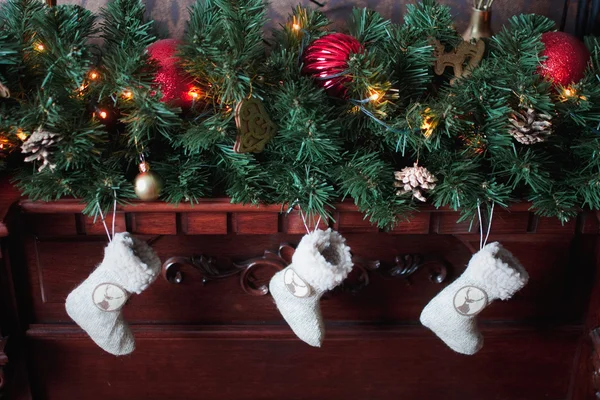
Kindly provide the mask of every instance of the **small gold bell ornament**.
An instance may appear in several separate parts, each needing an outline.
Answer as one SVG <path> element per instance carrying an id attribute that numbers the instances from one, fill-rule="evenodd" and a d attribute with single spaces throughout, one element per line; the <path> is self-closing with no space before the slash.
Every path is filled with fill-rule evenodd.
<path id="1" fill-rule="evenodd" d="M 135 177 L 134 184 L 134 191 L 139 199 L 145 201 L 152 201 L 158 199 L 159 196 L 162 189 L 162 182 L 159 176 L 153 172 L 150 171 L 150 165 L 146 161 L 142 161 L 139 166 L 140 173 Z"/>
<path id="2" fill-rule="evenodd" d="M 491 9 L 494 0 L 474 0 L 471 17 L 469 25 L 462 36 L 465 41 L 469 41 L 472 39 L 489 38 L 493 36 L 493 32 L 491 28 L 492 8 Z"/>

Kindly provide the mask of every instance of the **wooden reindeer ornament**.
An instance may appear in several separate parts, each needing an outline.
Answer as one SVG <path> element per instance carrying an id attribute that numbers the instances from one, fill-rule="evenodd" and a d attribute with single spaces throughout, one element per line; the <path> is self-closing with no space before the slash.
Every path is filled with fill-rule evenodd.
<path id="1" fill-rule="evenodd" d="M 463 41 L 458 47 L 451 51 L 446 52 L 443 44 L 438 40 L 433 40 L 435 62 L 434 65 L 434 72 L 438 75 L 442 75 L 446 67 L 453 67 L 454 77 L 450 82 L 452 86 L 459 77 L 466 77 L 470 75 L 473 68 L 477 66 L 482 59 L 485 49 L 485 43 L 480 39 L 474 43 Z M 468 65 L 464 66 L 465 62 Z"/>

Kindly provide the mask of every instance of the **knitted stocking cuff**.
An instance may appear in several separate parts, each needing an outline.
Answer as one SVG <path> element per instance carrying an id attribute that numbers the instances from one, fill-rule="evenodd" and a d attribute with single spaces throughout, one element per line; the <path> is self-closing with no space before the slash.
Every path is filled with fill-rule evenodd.
<path id="1" fill-rule="evenodd" d="M 506 300 L 510 298 L 518 291 L 525 286 L 528 281 L 529 276 L 525 269 L 515 257 L 498 242 L 494 242 L 487 245 L 477 253 L 473 255 L 463 276 L 466 281 L 472 282 L 486 292 L 490 302 L 496 299 Z"/>
<path id="2" fill-rule="evenodd" d="M 105 249 L 105 257 L 98 269 L 109 273 L 115 283 L 130 293 L 140 293 L 148 287 L 157 277 L 161 268 L 161 263 L 158 257 L 147 243 L 132 236 L 127 232 L 117 233 Z"/>
<path id="3" fill-rule="evenodd" d="M 347 277 L 353 266 L 351 258 L 350 249 L 345 243 L 345 239 L 337 232 L 329 229 L 325 231 L 321 230 L 317 230 L 304 236 L 298 246 L 292 258 L 292 264 L 295 272 L 307 283 L 318 292 L 323 292 L 332 289 L 338 285 Z"/>

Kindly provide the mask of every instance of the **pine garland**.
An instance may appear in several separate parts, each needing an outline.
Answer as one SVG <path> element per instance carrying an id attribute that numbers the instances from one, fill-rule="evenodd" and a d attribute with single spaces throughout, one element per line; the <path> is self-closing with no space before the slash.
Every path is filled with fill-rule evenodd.
<path id="1" fill-rule="evenodd" d="M 449 85 L 450 77 L 433 77 L 433 39 L 451 50 L 463 41 L 453 27 L 449 8 L 428 0 L 409 6 L 403 24 L 394 24 L 369 9 L 353 9 L 346 30 L 365 49 L 348 59 L 348 99 L 334 99 L 300 71 L 303 52 L 311 42 L 329 33 L 327 17 L 319 11 L 298 6 L 267 42 L 262 38 L 267 9 L 263 0 L 198 0 L 191 9 L 186 34 L 179 49 L 180 64 L 201 91 L 202 100 L 188 111 L 161 102 L 161 90 L 154 85 L 155 64 L 149 59 L 147 47 L 158 39 L 141 0 L 113 0 L 102 11 L 99 26 L 91 12 L 77 6 L 65 5 L 49 8 L 37 0 L 8 0 L 0 7 L 0 81 L 10 92 L 10 98 L 0 99 L 0 144 L 16 149 L 35 131 L 57 133 L 45 154 L 52 151 L 52 169 L 21 162 L 20 150 L 0 159 L 0 169 L 11 165 L 22 193 L 34 199 L 51 200 L 66 196 L 82 198 L 90 215 L 110 207 L 115 197 L 122 203 L 134 197 L 131 183 L 141 158 L 148 158 L 164 182 L 162 199 L 169 202 L 197 202 L 201 197 L 227 195 L 236 203 L 280 203 L 300 208 L 310 216 L 331 217 L 335 202 L 348 196 L 377 227 L 391 228 L 417 208 L 411 191 L 398 191 L 393 173 L 416 164 L 425 167 L 437 180 L 425 197 L 434 205 L 460 210 L 464 219 L 474 218 L 478 207 L 495 204 L 504 208 L 514 201 L 531 201 L 536 214 L 568 220 L 582 207 L 600 210 L 600 40 L 585 38 L 592 59 L 584 78 L 569 87 L 571 96 L 536 74 L 544 46 L 540 35 L 556 28 L 551 20 L 537 15 L 517 15 L 487 43 L 486 56 L 470 75 Z M 237 134 L 234 112 L 238 103 L 251 96 L 261 99 L 279 131 L 261 154 L 237 153 L 232 149 Z M 104 42 L 98 47 L 89 41 L 98 34 Z"/>

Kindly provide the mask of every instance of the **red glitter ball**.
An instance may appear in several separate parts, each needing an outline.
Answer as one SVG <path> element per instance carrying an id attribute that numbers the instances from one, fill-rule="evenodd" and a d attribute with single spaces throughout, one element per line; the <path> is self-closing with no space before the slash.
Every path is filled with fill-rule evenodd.
<path id="1" fill-rule="evenodd" d="M 302 59 L 303 63 L 302 74 L 313 76 L 318 84 L 326 89 L 327 93 L 332 96 L 342 98 L 347 98 L 347 89 L 344 84 L 352 80 L 352 78 L 346 74 L 348 60 L 350 55 L 356 53 L 361 53 L 365 50 L 358 40 L 351 36 L 339 33 L 333 33 L 322 37 L 316 40 L 308 46 L 304 52 Z"/>
<path id="2" fill-rule="evenodd" d="M 576 83 L 583 78 L 590 57 L 590 53 L 582 42 L 573 36 L 563 32 L 548 32 L 543 34 L 541 39 L 545 46 L 545 50 L 540 55 L 547 57 L 538 69 L 539 74 L 557 84 L 566 86 L 572 83 Z"/>
<path id="3" fill-rule="evenodd" d="M 162 95 L 161 102 L 169 103 L 181 107 L 191 107 L 193 98 L 190 91 L 194 88 L 191 82 L 193 80 L 182 71 L 178 64 L 179 59 L 175 55 L 180 41 L 173 39 L 164 39 L 151 44 L 147 49 L 151 59 L 157 62 L 158 66 L 154 81 L 160 88 Z"/>

